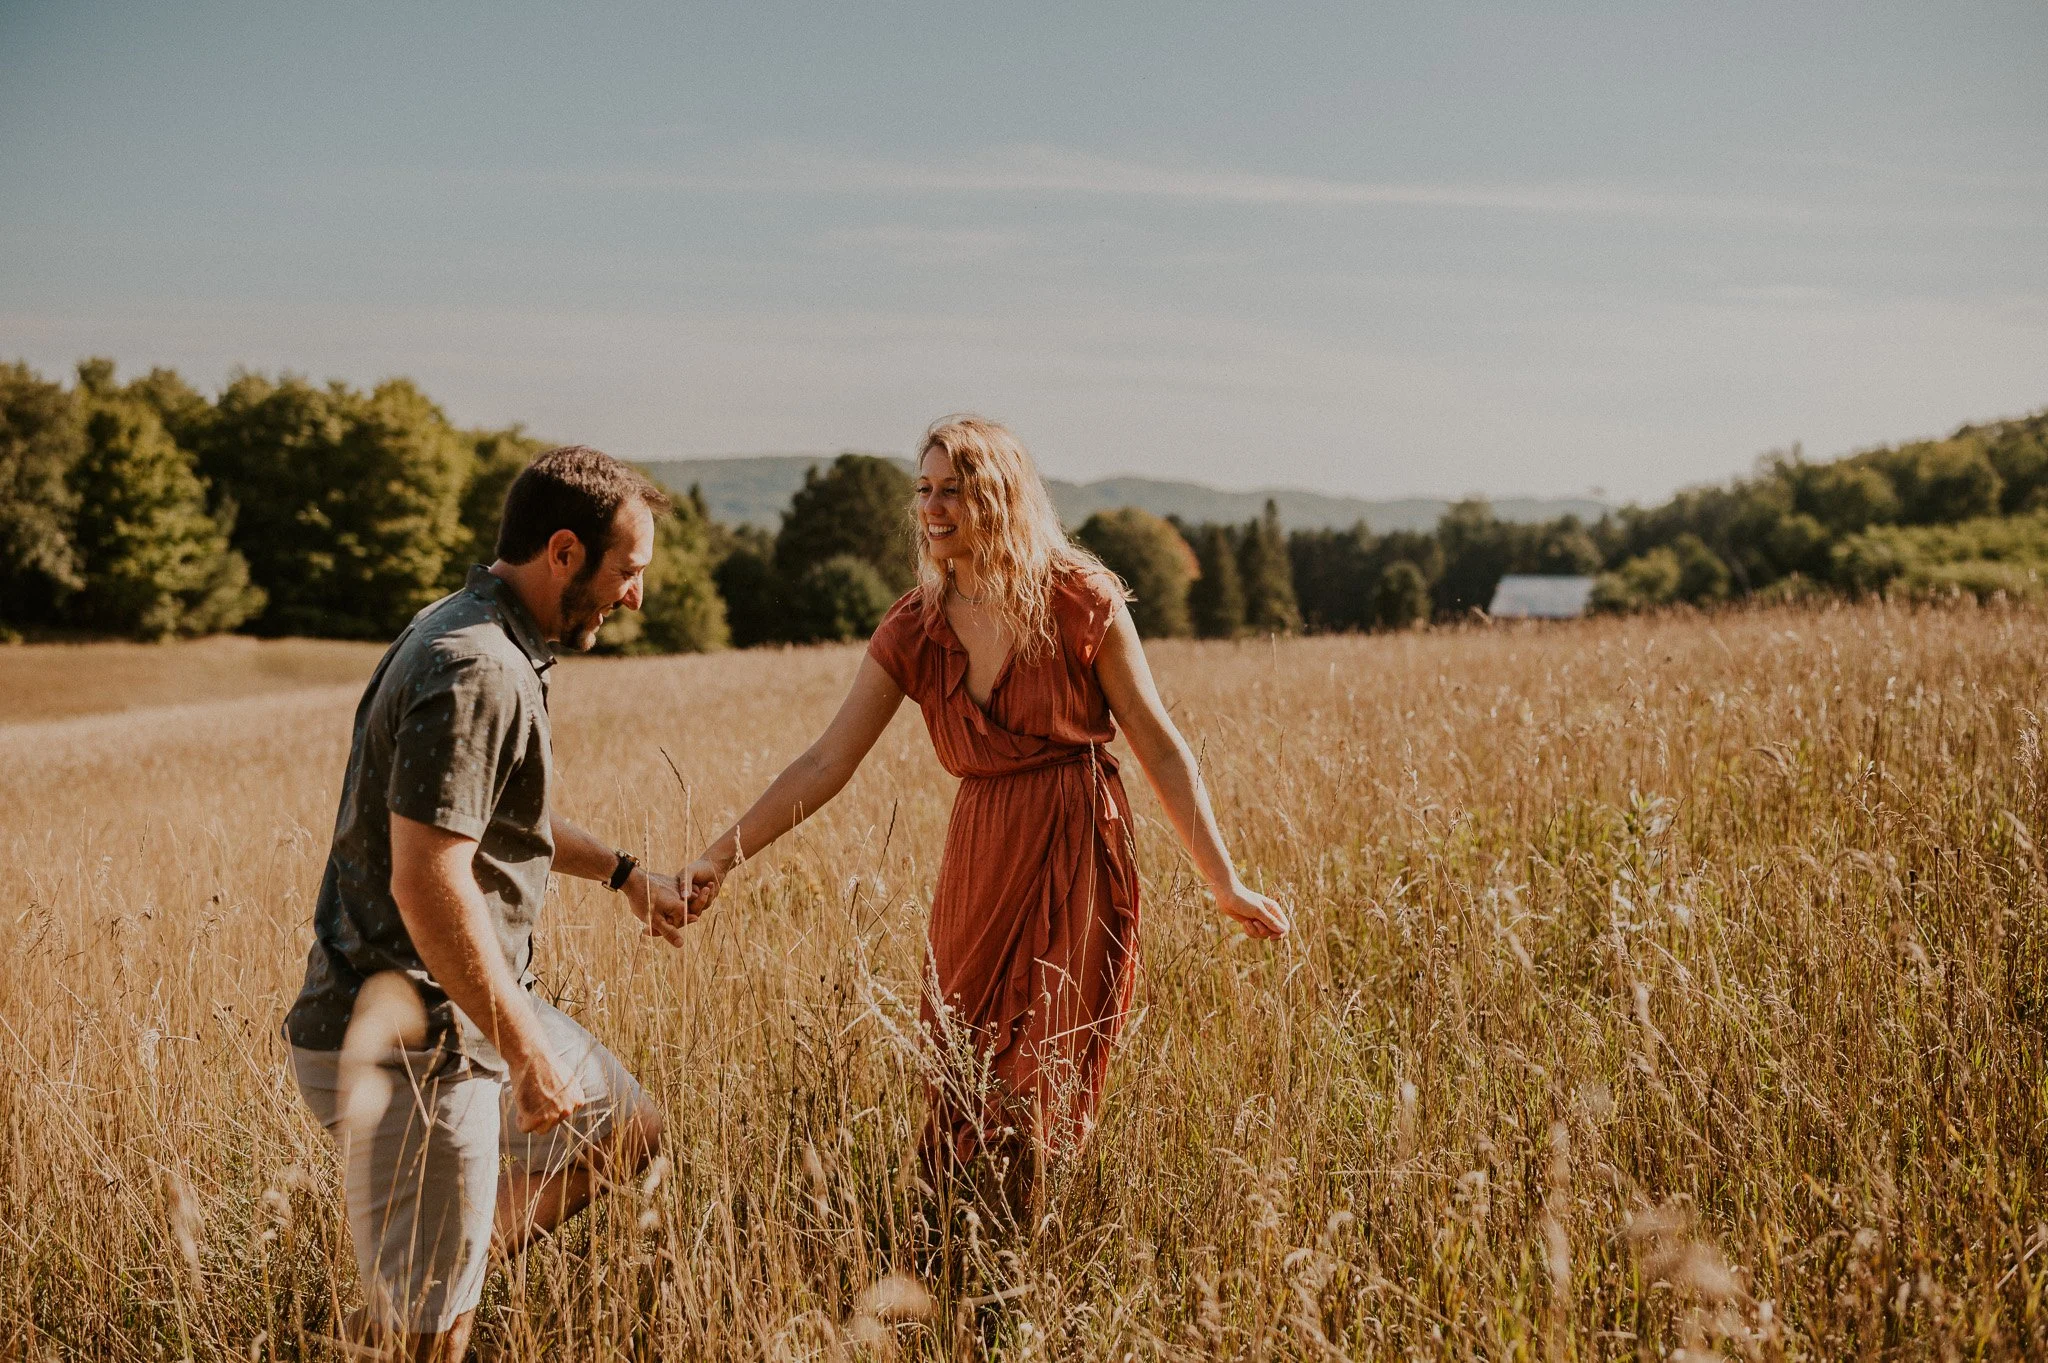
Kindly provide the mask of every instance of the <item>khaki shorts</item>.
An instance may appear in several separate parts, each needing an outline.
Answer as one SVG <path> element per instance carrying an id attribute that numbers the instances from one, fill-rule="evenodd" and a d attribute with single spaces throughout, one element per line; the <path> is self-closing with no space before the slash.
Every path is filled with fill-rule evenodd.
<path id="1" fill-rule="evenodd" d="M 515 1124 L 510 1085 L 505 1076 L 460 1055 L 442 1051 L 392 1050 L 384 1060 L 351 1077 L 341 1074 L 340 1052 L 291 1049 L 294 1072 L 302 1097 L 343 1154 L 346 1205 L 364 1294 L 372 1316 L 388 1328 L 411 1334 L 441 1333 L 478 1303 L 485 1275 L 501 1161 L 536 1173 L 554 1173 L 606 1143 L 617 1121 L 648 1101 L 644 1091 L 617 1059 L 573 1019 L 536 997 L 532 1002 L 557 1060 L 577 1078 L 587 1103 L 570 1120 L 536 1136 L 519 1133 Z"/>

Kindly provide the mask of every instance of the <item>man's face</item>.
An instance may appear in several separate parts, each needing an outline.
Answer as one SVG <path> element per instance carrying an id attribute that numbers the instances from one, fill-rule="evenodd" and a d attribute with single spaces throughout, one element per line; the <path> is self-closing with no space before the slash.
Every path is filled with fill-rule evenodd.
<path id="1" fill-rule="evenodd" d="M 621 608 L 637 610 L 643 602 L 643 576 L 653 557 L 655 538 L 654 517 L 644 505 L 634 500 L 621 507 L 612 527 L 608 549 L 601 559 L 586 559 L 584 567 L 563 586 L 558 607 L 559 643 L 578 651 L 588 651 L 594 644 L 600 627 L 612 611 Z"/>

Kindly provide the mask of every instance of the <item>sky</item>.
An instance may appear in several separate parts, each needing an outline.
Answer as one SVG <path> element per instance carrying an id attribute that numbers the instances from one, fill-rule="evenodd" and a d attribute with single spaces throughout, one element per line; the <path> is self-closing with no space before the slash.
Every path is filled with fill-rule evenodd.
<path id="1" fill-rule="evenodd" d="M 2048 4 L 2012 3 L 1285 3 L 464 5 L 0 3 L 0 354 L 58 376 L 87 354 L 113 355 L 127 374 L 167 364 L 210 391 L 238 367 L 364 384 L 410 375 L 462 425 L 512 424 L 637 459 L 862 449 L 909 453 L 934 417 L 970 409 L 1010 422 L 1052 475 L 1083 480 L 1123 473 L 1364 495 L 1598 495 L 1645 500 L 1746 472 L 1759 454 L 1796 443 L 1818 458 L 2048 405 Z"/>

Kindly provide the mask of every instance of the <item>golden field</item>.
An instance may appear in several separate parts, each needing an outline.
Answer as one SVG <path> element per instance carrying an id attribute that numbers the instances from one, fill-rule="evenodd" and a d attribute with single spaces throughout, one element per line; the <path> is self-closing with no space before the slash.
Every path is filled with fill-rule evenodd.
<path id="1" fill-rule="evenodd" d="M 1262 949 L 1221 928 L 1134 771 L 1147 888 L 1140 1002 L 1094 1144 L 1055 1180 L 1035 1235 L 1008 1242 L 960 1219 L 956 1268 L 930 1312 L 864 1312 L 877 1279 L 911 1270 L 920 1084 L 905 1025 L 951 789 L 908 708 L 839 802 L 746 869 L 680 952 L 646 942 L 609 894 L 572 881 L 541 932 L 543 983 L 631 1065 L 670 1116 L 666 1177 L 626 1191 L 486 1288 L 478 1352 L 511 1359 L 1260 1358 L 2040 1357 L 2047 1353 L 2048 871 L 2034 840 L 2048 833 L 2048 613 L 1870 607 L 1152 649 L 1163 690 L 1203 762 L 1240 865 L 1296 912 L 1295 936 Z M 332 1156 L 293 1092 L 275 1027 L 298 982 L 364 651 L 307 666 L 309 686 L 178 682 L 164 707 L 0 723 L 0 1357 L 261 1359 L 328 1356 L 318 1340 L 356 1299 Z M 564 812 L 667 866 L 682 861 L 824 723 L 859 656 L 849 648 L 566 664 L 553 699 Z M 0 649 L 5 683 L 105 711 L 126 703 L 94 650 Z M 171 648 L 129 669 L 143 688 L 189 664 Z"/>
<path id="2" fill-rule="evenodd" d="M 128 642 L 0 647 L 0 725 L 173 705 L 244 699 L 322 685 L 363 684 L 383 650 L 380 645 L 328 640 L 259 640 L 243 636 L 225 635 L 170 646 Z"/>

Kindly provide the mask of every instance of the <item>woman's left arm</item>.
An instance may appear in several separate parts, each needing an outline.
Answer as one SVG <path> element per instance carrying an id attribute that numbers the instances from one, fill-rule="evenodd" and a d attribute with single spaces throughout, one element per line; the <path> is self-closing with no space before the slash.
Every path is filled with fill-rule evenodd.
<path id="1" fill-rule="evenodd" d="M 1193 755 L 1162 704 L 1128 609 L 1120 605 L 1098 654 L 1095 667 L 1106 698 L 1179 837 L 1200 870 L 1220 908 L 1254 938 L 1278 938 L 1289 931 L 1288 916 L 1275 901 L 1245 886 L 1236 874 L 1218 829 L 1209 797 Z"/>

